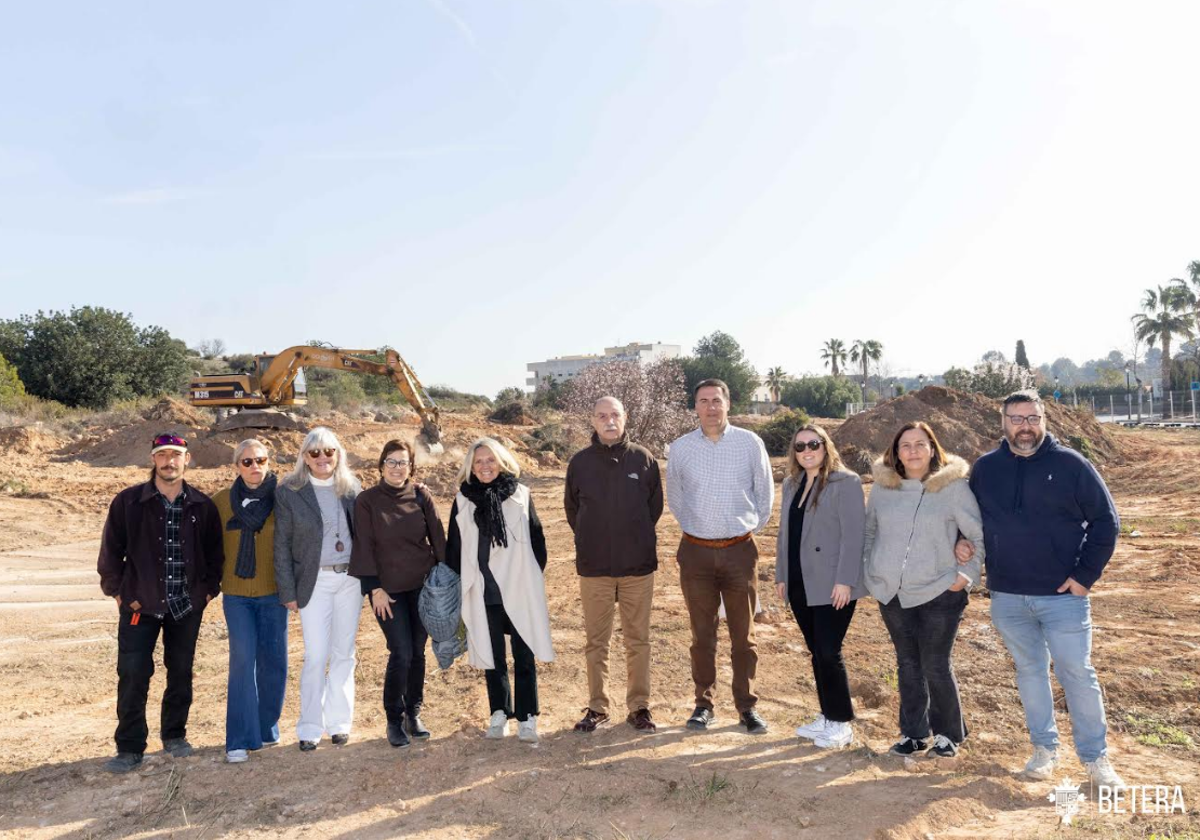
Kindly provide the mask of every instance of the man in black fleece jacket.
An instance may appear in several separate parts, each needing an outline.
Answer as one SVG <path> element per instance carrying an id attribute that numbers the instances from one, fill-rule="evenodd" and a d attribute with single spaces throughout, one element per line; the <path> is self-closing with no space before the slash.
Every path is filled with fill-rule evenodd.
<path id="1" fill-rule="evenodd" d="M 1101 691 L 1091 660 L 1092 628 L 1089 591 L 1099 579 L 1114 550 L 1120 525 L 1111 495 L 1094 467 L 1081 454 L 1061 445 L 1045 431 L 1045 408 L 1036 392 L 1015 392 L 1004 401 L 1002 423 L 1005 441 L 977 461 L 969 479 L 982 513 L 988 587 L 991 591 L 991 617 L 1015 662 L 1018 687 L 1034 751 L 1023 772 L 1028 778 L 1049 779 L 1057 760 L 1058 737 L 1049 672 L 1051 662 L 1066 696 L 1076 751 L 1094 785 L 1124 786 L 1108 760 L 1106 741 L 1107 727 Z"/>

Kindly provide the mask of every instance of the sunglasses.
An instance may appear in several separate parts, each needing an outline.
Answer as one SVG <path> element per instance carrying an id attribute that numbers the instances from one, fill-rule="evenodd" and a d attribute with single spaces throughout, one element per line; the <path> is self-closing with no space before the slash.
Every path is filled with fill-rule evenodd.
<path id="1" fill-rule="evenodd" d="M 804 442 L 798 442 L 793 445 L 796 452 L 802 452 L 806 449 L 813 451 L 819 450 L 823 445 L 822 441 L 816 440 Z"/>
<path id="2" fill-rule="evenodd" d="M 395 469 L 406 468 L 410 466 L 410 462 L 406 460 L 398 460 L 389 458 L 384 461 L 385 467 Z"/>
<path id="3" fill-rule="evenodd" d="M 268 462 L 269 458 L 265 456 L 260 457 L 247 457 L 240 460 L 241 466 L 248 468 L 254 464 L 261 466 L 265 465 Z"/>
<path id="4" fill-rule="evenodd" d="M 315 449 L 311 449 L 306 452 L 308 456 L 315 459 L 321 457 L 322 454 L 328 458 L 334 457 L 338 450 L 334 448 L 317 448 Z"/>
<path id="5" fill-rule="evenodd" d="M 170 434 L 164 434 L 154 437 L 152 447 L 169 446 L 177 446 L 187 448 L 187 442 L 179 436 Z"/>

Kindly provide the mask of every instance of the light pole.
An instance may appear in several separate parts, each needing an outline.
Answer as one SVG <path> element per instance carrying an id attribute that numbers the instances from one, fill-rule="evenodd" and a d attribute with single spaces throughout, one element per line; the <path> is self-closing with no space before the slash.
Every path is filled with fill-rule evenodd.
<path id="1" fill-rule="evenodd" d="M 891 398 L 895 398 L 896 394 L 896 384 L 894 380 L 891 380 L 889 383 L 890 394 Z"/>
<path id="2" fill-rule="evenodd" d="M 922 373 L 918 375 L 919 389 L 924 387 L 926 379 L 926 375 Z"/>
<path id="3" fill-rule="evenodd" d="M 1055 403 L 1059 402 L 1059 395 L 1060 391 L 1059 386 L 1060 382 L 1059 377 L 1056 376 L 1054 382 L 1055 387 L 1054 392 Z"/>
<path id="4" fill-rule="evenodd" d="M 1126 382 L 1127 419 L 1132 419 L 1131 380 L 1130 382 L 1131 372 L 1131 362 L 1127 361 L 1124 366 Z"/>

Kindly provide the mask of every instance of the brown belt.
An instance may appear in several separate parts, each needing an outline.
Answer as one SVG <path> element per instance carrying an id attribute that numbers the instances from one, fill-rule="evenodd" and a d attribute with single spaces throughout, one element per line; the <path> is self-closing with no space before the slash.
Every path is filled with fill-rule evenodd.
<path id="1" fill-rule="evenodd" d="M 748 532 L 742 535 L 726 539 L 705 539 L 693 536 L 686 533 L 682 534 L 683 539 L 689 543 L 707 548 L 716 549 L 723 549 L 750 540 L 753 532 Z"/>

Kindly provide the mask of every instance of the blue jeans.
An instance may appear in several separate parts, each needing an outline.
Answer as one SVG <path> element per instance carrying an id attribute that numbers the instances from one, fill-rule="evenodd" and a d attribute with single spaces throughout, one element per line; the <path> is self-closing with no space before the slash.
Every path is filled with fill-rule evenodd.
<path id="1" fill-rule="evenodd" d="M 226 735 L 226 750 L 258 750 L 267 742 L 279 741 L 278 721 L 282 711 L 287 679 L 287 633 L 288 611 L 280 602 L 276 594 L 258 597 L 223 595 L 222 601 L 229 637 L 229 666 Z"/>
<path id="2" fill-rule="evenodd" d="M 1101 691 L 1091 660 L 1092 627 L 1089 598 L 1071 595 L 1031 596 L 993 592 L 991 598 L 991 618 L 1015 662 L 1017 684 L 1033 745 L 1057 749 L 1058 737 L 1050 679 L 1050 663 L 1065 694 L 1076 752 L 1081 761 L 1090 762 L 1105 754 L 1107 726 Z"/>

